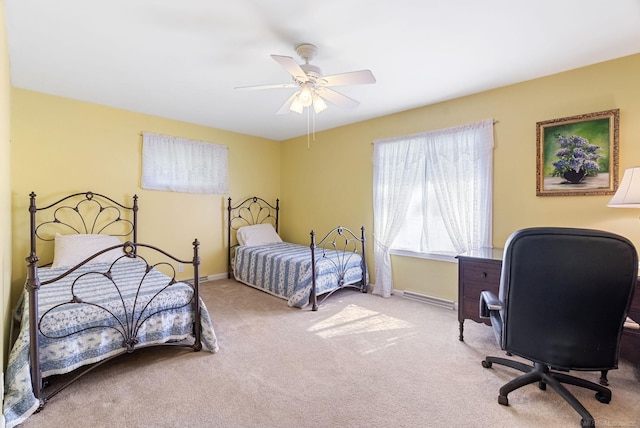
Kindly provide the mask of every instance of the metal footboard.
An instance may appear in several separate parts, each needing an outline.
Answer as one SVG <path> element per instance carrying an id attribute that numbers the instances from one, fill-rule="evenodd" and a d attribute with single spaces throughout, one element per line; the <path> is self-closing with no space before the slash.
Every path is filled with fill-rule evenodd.
<path id="1" fill-rule="evenodd" d="M 361 232 L 360 238 L 350 230 L 342 226 L 338 226 L 326 234 L 320 241 L 316 243 L 316 232 L 310 231 L 311 241 L 310 245 L 312 261 L 312 288 L 309 302 L 312 306 L 312 310 L 316 311 L 321 303 L 337 291 L 346 288 L 355 288 L 365 293 L 367 292 L 367 269 L 365 253 L 365 229 L 362 225 Z M 331 262 L 337 281 L 337 288 L 323 295 L 319 302 L 316 287 L 316 267 L 319 260 L 328 258 L 331 254 Z M 345 282 L 345 276 L 349 262 L 359 255 L 361 259 L 361 265 L 362 275 L 359 281 L 349 283 Z"/>

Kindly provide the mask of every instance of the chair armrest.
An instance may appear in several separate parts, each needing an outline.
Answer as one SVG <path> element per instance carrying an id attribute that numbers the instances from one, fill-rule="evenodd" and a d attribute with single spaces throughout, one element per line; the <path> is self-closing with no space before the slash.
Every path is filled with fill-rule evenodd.
<path id="1" fill-rule="evenodd" d="M 640 329 L 640 324 L 639 324 L 629 317 L 627 317 L 624 323 L 624 328 L 633 329 Z"/>
<path id="2" fill-rule="evenodd" d="M 491 318 L 491 311 L 498 311 L 502 310 L 502 304 L 496 296 L 492 292 L 488 291 L 482 291 L 480 295 L 479 306 L 480 304 L 479 313 L 480 318 Z"/>

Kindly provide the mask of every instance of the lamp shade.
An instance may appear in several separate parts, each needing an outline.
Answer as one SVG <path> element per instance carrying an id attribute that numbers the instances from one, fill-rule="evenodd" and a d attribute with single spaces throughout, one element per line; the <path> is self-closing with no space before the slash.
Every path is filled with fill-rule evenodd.
<path id="1" fill-rule="evenodd" d="M 299 92 L 297 92 L 290 106 L 290 110 L 295 112 L 299 114 L 301 114 L 304 108 L 302 104 L 299 100 Z"/>
<path id="2" fill-rule="evenodd" d="M 625 170 L 622 181 L 613 197 L 607 205 L 608 207 L 627 208 L 640 208 L 640 167 L 632 167 Z"/>
<path id="3" fill-rule="evenodd" d="M 313 105 L 315 113 L 319 113 L 327 109 L 327 105 L 324 101 L 318 94 L 314 92 L 313 95 Z"/>

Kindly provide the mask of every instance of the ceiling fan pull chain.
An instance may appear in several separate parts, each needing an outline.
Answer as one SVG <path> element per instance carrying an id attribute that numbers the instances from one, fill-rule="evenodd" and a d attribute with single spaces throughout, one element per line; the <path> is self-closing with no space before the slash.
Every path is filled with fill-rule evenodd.
<path id="1" fill-rule="evenodd" d="M 307 108 L 307 148 L 310 149 L 310 127 L 309 123 L 310 119 L 310 108 Z"/>
<path id="2" fill-rule="evenodd" d="M 313 113 L 309 113 L 312 114 L 312 138 L 315 143 L 315 119 L 316 115 L 315 110 Z"/>

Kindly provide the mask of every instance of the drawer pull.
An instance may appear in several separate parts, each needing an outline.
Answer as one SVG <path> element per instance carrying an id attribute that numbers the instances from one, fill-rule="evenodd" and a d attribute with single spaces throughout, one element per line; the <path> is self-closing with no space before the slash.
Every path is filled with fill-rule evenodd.
<path id="1" fill-rule="evenodd" d="M 485 278 L 487 277 L 487 273 L 486 272 L 482 272 L 480 275 L 481 278 Z"/>

